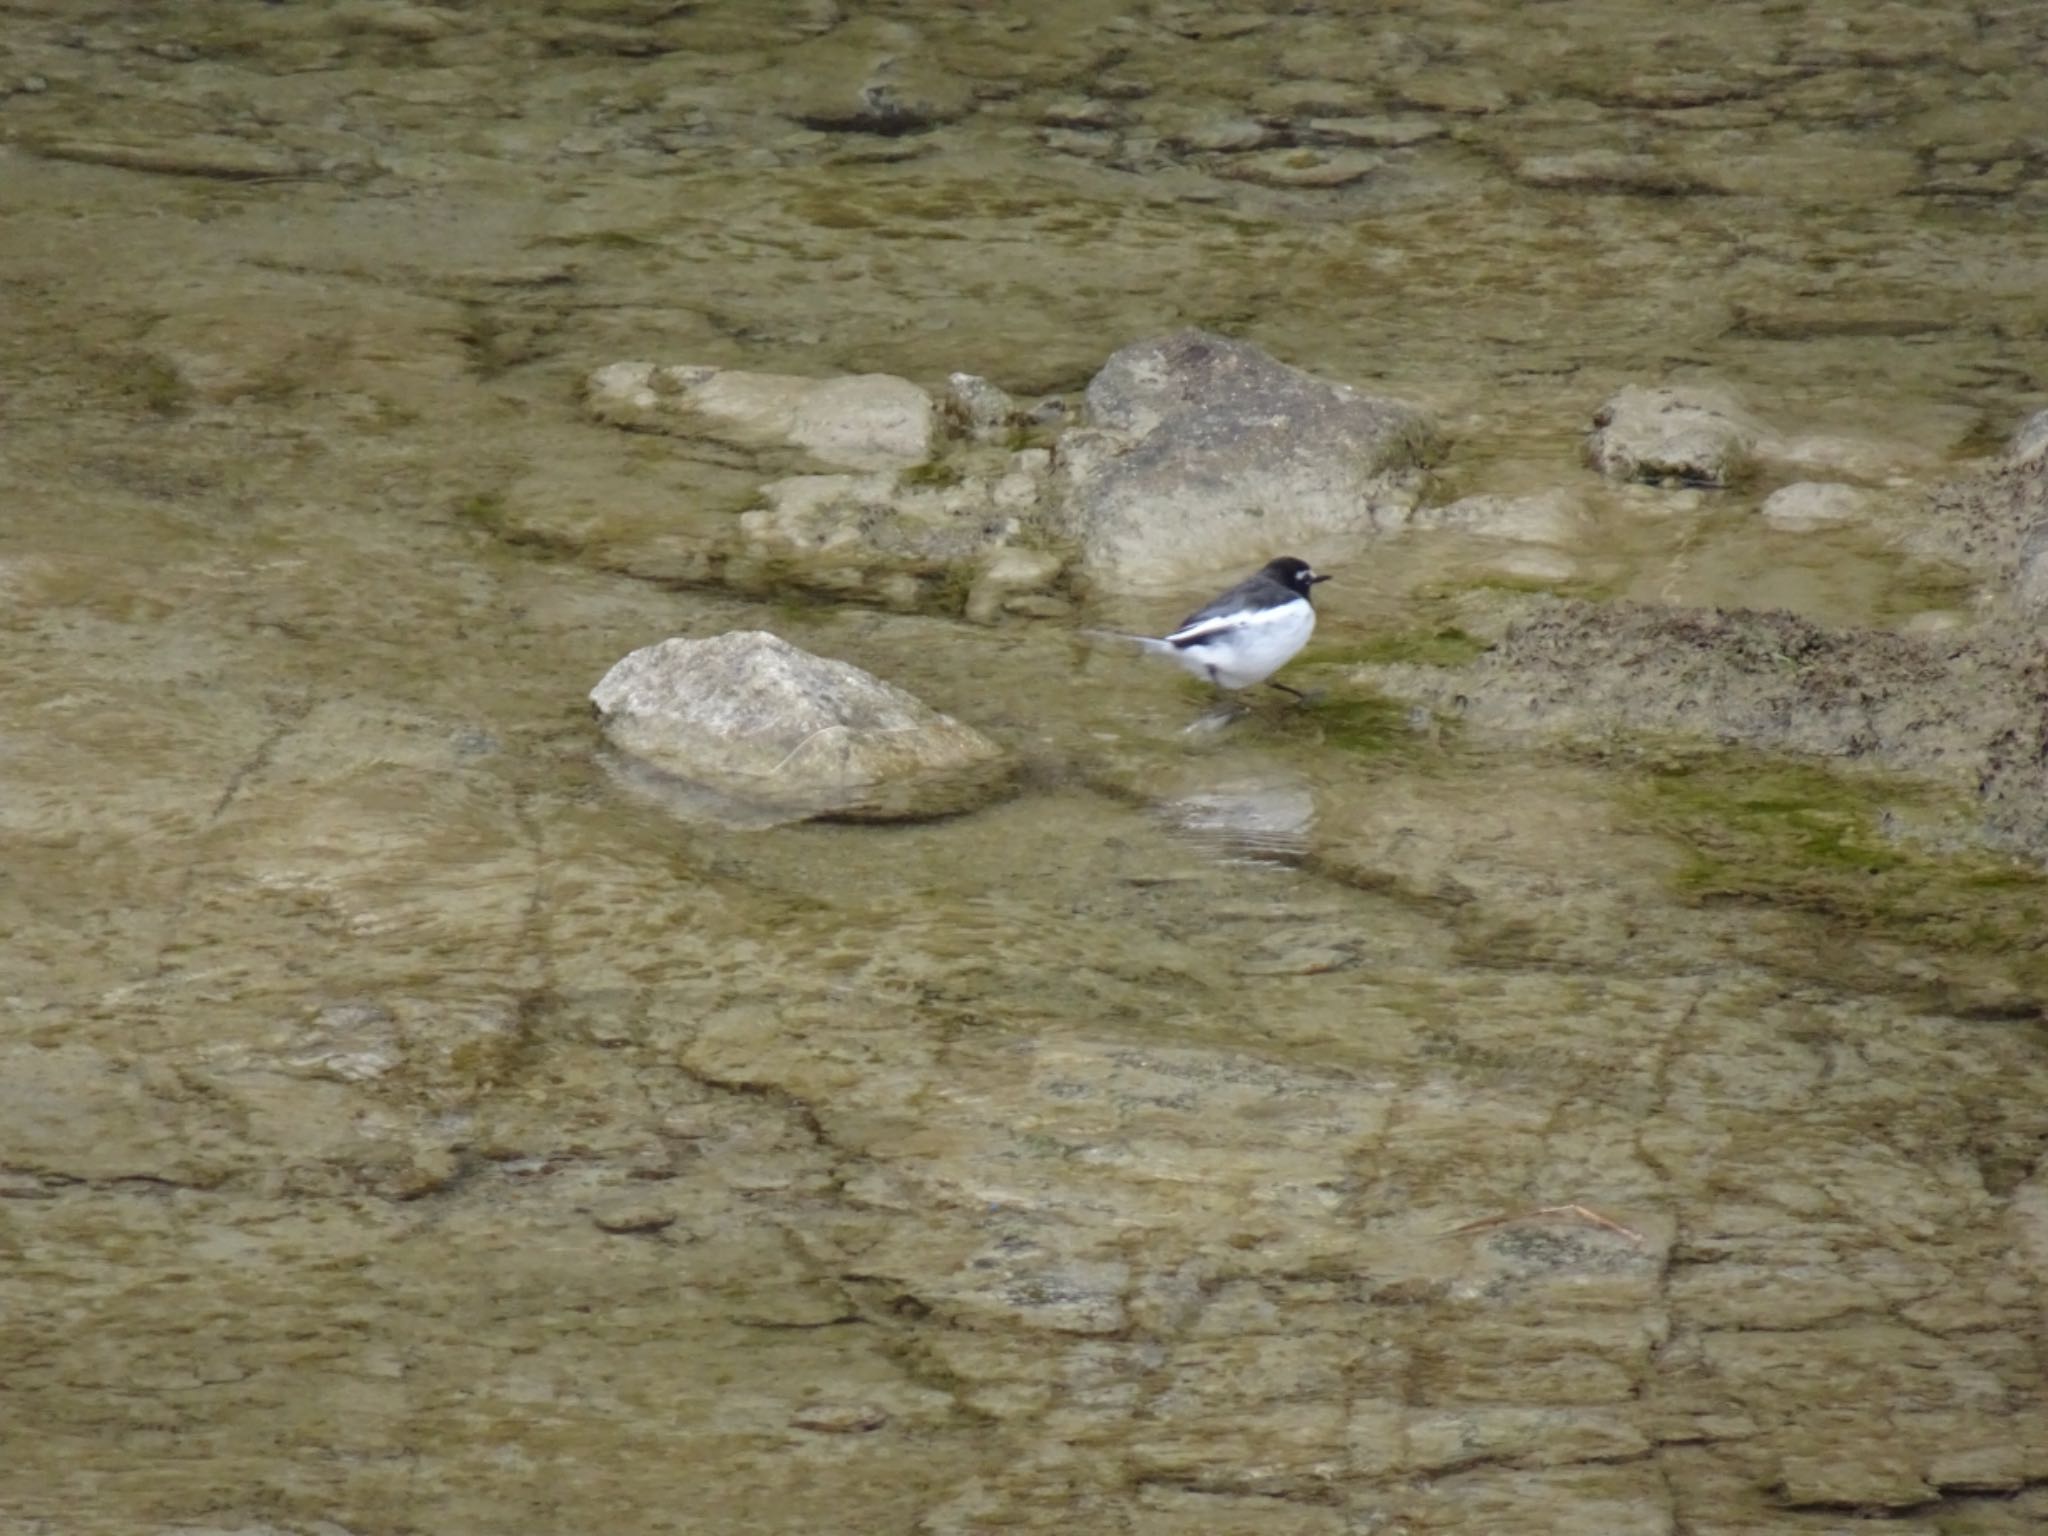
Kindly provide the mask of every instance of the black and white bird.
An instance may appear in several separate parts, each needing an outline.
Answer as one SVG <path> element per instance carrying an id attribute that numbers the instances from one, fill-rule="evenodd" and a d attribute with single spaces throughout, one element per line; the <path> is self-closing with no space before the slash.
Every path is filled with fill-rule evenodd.
<path id="1" fill-rule="evenodd" d="M 1329 578 L 1314 571 L 1305 560 L 1281 556 L 1196 611 L 1164 638 L 1117 634 L 1108 637 L 1130 641 L 1153 653 L 1171 657 L 1189 672 L 1223 690 L 1239 690 L 1268 680 L 1304 648 L 1314 631 L 1316 616 L 1310 597 L 1312 586 Z M 1302 698 L 1301 692 L 1277 681 L 1274 686 Z"/>

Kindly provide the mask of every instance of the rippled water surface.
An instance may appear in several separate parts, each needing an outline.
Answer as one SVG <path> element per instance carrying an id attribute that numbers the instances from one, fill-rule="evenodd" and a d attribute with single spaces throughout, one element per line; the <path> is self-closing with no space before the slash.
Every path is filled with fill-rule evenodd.
<path id="1" fill-rule="evenodd" d="M 1435 411 L 1455 440 L 1435 495 L 1569 488 L 1586 512 L 1567 585 L 1603 597 L 1788 606 L 1833 624 L 1957 623 L 1968 588 L 1896 549 L 1917 494 L 2041 404 L 2048 283 L 2048 22 L 2036 6 L 1031 6 L 775 3 L 139 5 L 0 4 L 0 604 L 9 643 L 0 683 L 0 1520 L 17 1530 L 1672 1531 L 2038 1531 L 2048 1520 L 2041 1288 L 2048 1282 L 2048 1080 L 2029 872 L 1912 861 L 1958 841 L 1938 795 L 1746 767 L 1687 743 L 1563 748 L 1481 738 L 1352 689 L 1348 666 L 1375 655 L 1455 663 L 1518 585 L 1450 534 L 1386 540 L 1341 571 L 1297 679 L 1325 696 L 1190 736 L 1205 702 L 1166 671 L 1077 642 L 1075 618 L 986 626 L 664 584 L 649 515 L 691 538 L 751 500 L 752 471 L 587 421 L 577 381 L 619 357 L 815 373 L 976 371 L 1022 395 L 1075 390 L 1122 343 L 1196 324 Z M 583 700 L 614 658 L 656 638 L 761 627 L 899 682 L 1017 753 L 1022 791 L 988 812 L 926 825 L 731 829 L 679 820 L 606 774 Z M 1578 461 L 1587 419 L 1618 385 L 1681 379 L 1732 387 L 1775 431 L 1867 455 L 1891 519 L 1822 535 L 1762 530 L 1759 483 L 1719 497 L 1602 488 Z M 568 509 L 578 536 L 547 550 L 497 537 L 504 499 Z M 1158 624 L 1203 594 L 1103 595 L 1082 618 Z"/>

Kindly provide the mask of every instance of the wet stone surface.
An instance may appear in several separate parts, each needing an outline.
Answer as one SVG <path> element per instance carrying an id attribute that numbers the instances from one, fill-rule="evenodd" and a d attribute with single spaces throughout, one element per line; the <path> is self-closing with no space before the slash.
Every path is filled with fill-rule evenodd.
<path id="1" fill-rule="evenodd" d="M 933 6 L 880 18 L 817 2 L 142 7 L 27 0 L 0 36 L 0 468 L 0 1290 L 0 1526 L 41 1531 L 767 1530 L 1357 1533 L 2033 1533 L 2048 1525 L 2048 1040 L 2043 1033 L 2039 394 L 2044 25 L 2035 10 L 1597 6 L 1379 16 L 1328 7 Z M 1117 350 L 1196 328 L 1253 345 L 1302 377 L 1413 405 L 1446 439 L 1402 524 L 1332 534 L 1315 645 L 1286 672 L 1314 701 L 1251 700 L 1221 729 L 1171 671 L 1078 642 L 1081 627 L 1157 630 L 1274 549 L 1084 591 L 1034 519 L 1084 388 Z M 1015 760 L 1015 795 L 926 823 L 745 826 L 682 819 L 610 774 L 584 697 L 622 654 L 752 629 L 895 682 Z M 1744 403 L 1746 474 L 1682 487 L 1603 478 L 1583 462 L 1585 424 L 1622 389 L 1714 391 Z M 774 408 L 744 420 L 593 420 L 584 381 L 631 357 L 716 370 Z M 883 464 L 841 463 L 764 424 L 824 381 L 887 376 Z M 802 481 L 886 479 L 892 556 L 831 587 L 792 555 L 840 528 Z M 1034 533 L 936 548 L 929 528 L 980 506 Z"/>

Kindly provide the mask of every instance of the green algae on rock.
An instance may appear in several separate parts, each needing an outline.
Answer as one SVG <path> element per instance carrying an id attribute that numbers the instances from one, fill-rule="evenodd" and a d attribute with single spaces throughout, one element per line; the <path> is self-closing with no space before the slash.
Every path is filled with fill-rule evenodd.
<path id="1" fill-rule="evenodd" d="M 1681 844 L 1688 859 L 1676 878 L 1677 888 L 1695 903 L 1748 902 L 1800 909 L 1838 920 L 1847 931 L 1866 932 L 1932 952 L 1980 955 L 2008 977 L 2015 996 L 2048 997 L 2048 875 L 2030 864 L 1969 845 L 1972 809 L 1953 796 L 1914 781 L 1741 752 L 1694 752 L 1648 766 L 1629 800 L 1637 816 Z"/>

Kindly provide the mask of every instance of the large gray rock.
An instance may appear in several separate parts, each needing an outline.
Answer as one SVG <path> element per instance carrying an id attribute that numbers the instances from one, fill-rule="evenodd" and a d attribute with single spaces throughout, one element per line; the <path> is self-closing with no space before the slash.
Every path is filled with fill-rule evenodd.
<path id="1" fill-rule="evenodd" d="M 613 666 L 590 694 L 608 741 L 639 763 L 774 819 L 826 816 L 860 819 L 914 819 L 965 811 L 994 797 L 1010 776 L 1004 752 L 981 734 L 848 663 L 812 655 L 769 633 L 752 630 L 699 639 L 673 638 L 633 652 Z"/>
<path id="2" fill-rule="evenodd" d="M 1722 487 L 1737 481 L 1751 468 L 1764 433 L 1731 397 L 1719 391 L 1693 387 L 1646 388 L 1630 384 L 1616 393 L 1599 409 L 1585 447 L 1591 467 L 1612 479 Z"/>
<path id="3" fill-rule="evenodd" d="M 1055 452 L 1064 496 L 1063 518 L 1091 581 L 1120 587 L 1169 586 L 1288 552 L 1307 554 L 1402 524 L 1414 504 L 1423 468 L 1438 447 L 1435 433 L 1419 410 L 1313 377 L 1246 343 L 1192 329 L 1127 347 L 1112 356 L 1086 390 L 1087 428 L 1066 433 Z"/>
<path id="4" fill-rule="evenodd" d="M 881 373 L 822 379 L 698 366 L 619 362 L 595 370 L 586 381 L 584 402 L 597 419 L 629 429 L 704 438 L 746 449 L 795 448 L 827 464 L 855 469 L 882 469 L 920 464 L 932 456 L 937 415 L 931 397 L 911 381 Z"/>

